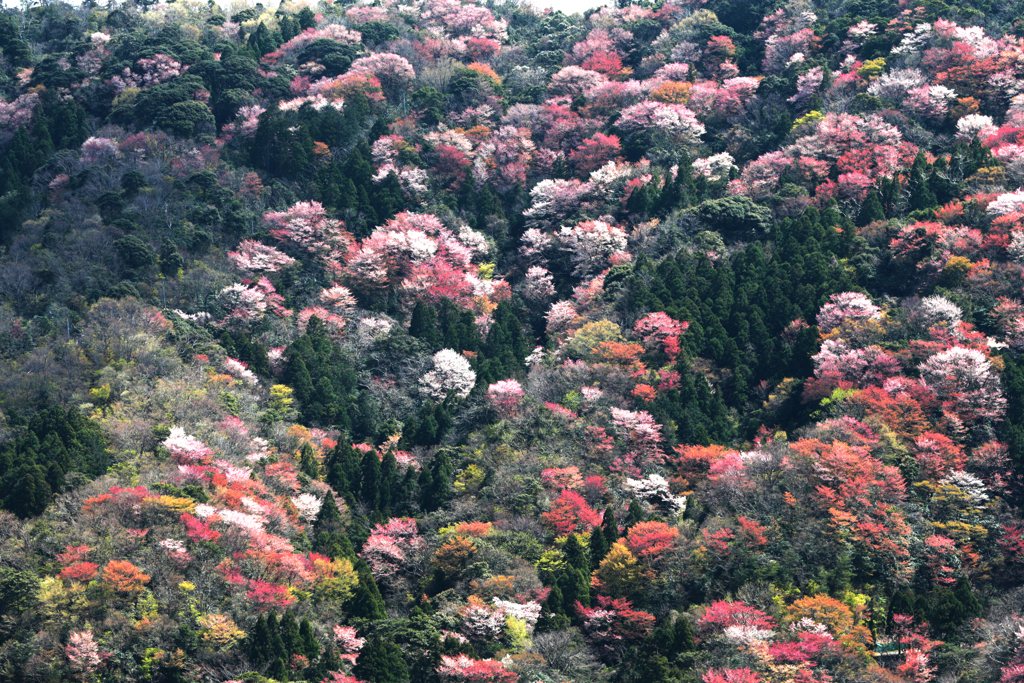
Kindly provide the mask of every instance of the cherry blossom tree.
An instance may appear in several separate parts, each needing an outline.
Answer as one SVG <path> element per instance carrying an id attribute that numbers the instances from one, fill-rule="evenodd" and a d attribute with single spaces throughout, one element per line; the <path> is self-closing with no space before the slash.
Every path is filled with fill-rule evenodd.
<path id="1" fill-rule="evenodd" d="M 845 292 L 832 295 L 827 303 L 820 310 L 817 317 L 818 327 L 824 332 L 830 332 L 847 322 L 855 323 L 859 321 L 881 318 L 881 309 L 870 301 L 868 297 L 862 294 L 854 292 Z"/>
<path id="2" fill-rule="evenodd" d="M 659 102 L 647 101 L 624 109 L 616 124 L 621 130 L 628 131 L 656 130 L 665 133 L 681 143 L 695 145 L 699 143 L 701 137 L 706 131 L 703 125 L 699 123 L 693 111 L 680 104 L 668 104 Z"/>
<path id="3" fill-rule="evenodd" d="M 385 524 L 375 525 L 360 554 L 370 566 L 375 578 L 387 580 L 399 573 L 412 559 L 411 555 L 421 551 L 426 547 L 426 541 L 419 535 L 415 519 L 408 518 L 393 518 Z"/>
<path id="4" fill-rule="evenodd" d="M 949 409 L 971 421 L 999 419 L 1004 412 L 1006 400 L 1002 395 L 998 376 L 994 371 L 991 363 L 980 350 L 955 346 L 927 359 L 919 368 L 922 380 Z"/>
<path id="5" fill-rule="evenodd" d="M 427 394 L 436 400 L 443 400 L 452 395 L 459 399 L 464 399 L 468 396 L 476 382 L 476 373 L 472 368 L 468 360 L 462 355 L 451 349 L 443 349 L 434 354 L 433 359 L 434 364 L 433 369 L 425 374 L 420 381 L 421 386 Z"/>
<path id="6" fill-rule="evenodd" d="M 680 338 L 689 327 L 689 322 L 678 322 L 663 312 L 656 312 L 643 317 L 635 323 L 633 330 L 643 341 L 646 347 L 660 346 L 670 360 L 675 361 L 681 351 Z"/>
<path id="7" fill-rule="evenodd" d="M 89 678 L 103 662 L 103 656 L 99 649 L 99 645 L 94 639 L 92 631 L 77 631 L 71 633 L 65 649 L 65 655 L 73 672 L 84 680 Z"/>
<path id="8" fill-rule="evenodd" d="M 385 93 L 391 100 L 395 100 L 402 92 L 406 91 L 416 77 L 415 70 L 408 60 L 401 56 L 391 53 L 377 53 L 354 60 L 349 70 L 350 75 L 360 75 L 365 74 L 374 76 L 380 83 Z"/>
<path id="9" fill-rule="evenodd" d="M 438 674 L 446 681 L 465 681 L 469 683 L 516 683 L 519 679 L 518 675 L 504 668 L 503 664 L 492 659 L 476 660 L 464 655 L 460 654 L 455 656 L 441 655 L 441 663 L 437 669 Z"/>
<path id="10" fill-rule="evenodd" d="M 273 273 L 295 264 L 297 261 L 275 248 L 253 240 L 245 240 L 236 247 L 236 251 L 228 252 L 228 256 L 238 269 L 252 273 L 261 272 Z"/>
<path id="11" fill-rule="evenodd" d="M 330 266 L 339 261 L 353 242 L 351 235 L 344 229 L 344 224 L 340 221 L 328 218 L 325 210 L 319 202 L 312 201 L 297 203 L 284 212 L 271 212 L 264 215 L 264 220 L 274 227 L 270 230 L 270 234 L 282 242 L 291 244 L 317 256 Z"/>
<path id="12" fill-rule="evenodd" d="M 559 234 L 560 242 L 569 253 L 574 266 L 573 275 L 582 276 L 599 272 L 607 268 L 611 255 L 626 251 L 627 235 L 623 229 L 598 220 L 599 221 L 584 221 L 571 228 L 565 226 Z"/>
<path id="13" fill-rule="evenodd" d="M 508 379 L 489 385 L 487 392 L 488 400 L 503 417 L 510 417 L 514 415 L 518 406 L 524 395 L 522 387 L 518 381 L 514 379 Z"/>

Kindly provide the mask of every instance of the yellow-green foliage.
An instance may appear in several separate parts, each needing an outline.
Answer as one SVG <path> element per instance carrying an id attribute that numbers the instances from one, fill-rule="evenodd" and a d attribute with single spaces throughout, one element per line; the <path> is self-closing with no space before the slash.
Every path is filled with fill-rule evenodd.
<path id="1" fill-rule="evenodd" d="M 865 62 L 862 66 L 857 69 L 858 76 L 867 80 L 873 80 L 883 73 L 886 65 L 886 61 L 882 56 Z"/>
<path id="2" fill-rule="evenodd" d="M 575 358 L 586 359 L 591 357 L 593 351 L 602 342 L 625 342 L 620 326 L 606 319 L 602 319 L 587 324 L 580 328 L 566 344 L 564 348 L 566 355 Z"/>
<path id="3" fill-rule="evenodd" d="M 793 130 L 806 125 L 812 125 L 824 119 L 824 114 L 818 110 L 813 110 L 795 120 L 792 129 Z"/>
<path id="4" fill-rule="evenodd" d="M 506 617 L 504 632 L 505 637 L 508 644 L 508 649 L 513 653 L 518 653 L 523 651 L 530 646 L 529 632 L 525 621 L 510 615 Z"/>
<path id="5" fill-rule="evenodd" d="M 475 493 L 481 486 L 486 476 L 486 472 L 482 468 L 475 464 L 469 464 L 458 476 L 454 484 L 454 489 L 460 493 Z"/>

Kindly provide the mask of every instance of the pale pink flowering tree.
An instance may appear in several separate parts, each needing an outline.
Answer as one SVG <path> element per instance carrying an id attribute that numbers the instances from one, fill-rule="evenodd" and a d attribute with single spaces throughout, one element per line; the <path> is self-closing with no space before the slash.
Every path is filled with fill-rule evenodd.
<path id="1" fill-rule="evenodd" d="M 246 363 L 227 356 L 223 362 L 222 366 L 227 373 L 251 386 L 258 386 L 259 381 L 255 374 L 249 370 Z"/>
<path id="2" fill-rule="evenodd" d="M 735 166 L 733 156 L 726 152 L 703 158 L 698 159 L 693 162 L 693 170 L 702 175 L 710 181 L 718 181 L 724 176 L 728 176 L 729 171 Z"/>
<path id="3" fill-rule="evenodd" d="M 416 77 L 415 70 L 408 60 L 396 54 L 390 53 L 377 53 L 355 60 L 349 70 L 350 74 L 358 75 L 365 74 L 376 77 L 385 93 L 390 99 L 395 99 L 410 86 Z"/>
<path id="4" fill-rule="evenodd" d="M 655 312 L 645 316 L 636 322 L 633 329 L 634 333 L 640 337 L 648 348 L 660 346 L 669 358 L 674 361 L 681 351 L 680 338 L 689 327 L 689 323 L 677 321 L 663 312 Z"/>
<path id="5" fill-rule="evenodd" d="M 902 107 L 912 113 L 930 120 L 940 120 L 947 115 L 950 103 L 956 99 L 956 91 L 941 85 L 923 85 L 917 88 L 910 89 L 901 102 Z"/>
<path id="6" fill-rule="evenodd" d="M 208 460 L 212 454 L 211 450 L 201 441 L 192 436 L 186 434 L 182 427 L 174 427 L 162 444 L 169 452 L 178 464 L 190 464 Z"/>
<path id="7" fill-rule="evenodd" d="M 489 642 L 500 638 L 504 630 L 506 619 L 506 613 L 499 607 L 481 602 L 473 601 L 459 609 L 459 615 L 461 619 L 461 632 L 471 640 Z"/>
<path id="8" fill-rule="evenodd" d="M 633 411 L 612 407 L 611 412 L 613 425 L 617 434 L 624 443 L 628 451 L 612 466 L 612 470 L 620 470 L 630 474 L 639 474 L 642 467 L 652 464 L 663 464 L 666 456 L 659 446 L 662 441 L 661 426 L 656 422 L 651 414 L 645 411 Z"/>
<path id="9" fill-rule="evenodd" d="M 102 662 L 103 656 L 99 649 L 99 644 L 95 641 L 92 631 L 77 631 L 70 634 L 68 643 L 65 647 L 65 655 L 73 672 L 84 679 L 89 678 Z"/>
<path id="10" fill-rule="evenodd" d="M 112 77 L 110 82 L 119 94 L 127 87 L 141 88 L 148 88 L 174 79 L 181 75 L 187 67 L 183 68 L 181 63 L 166 54 L 158 53 L 151 58 L 143 58 L 136 61 L 135 70 L 125 67 L 120 74 Z"/>
<path id="11" fill-rule="evenodd" d="M 258 129 L 259 125 L 259 118 L 267 109 L 257 104 L 252 105 L 244 105 L 240 107 L 233 122 L 230 125 L 230 129 L 234 134 L 247 138 L 254 136 Z"/>
<path id="12" fill-rule="evenodd" d="M 312 306 L 304 309 L 299 313 L 296 319 L 296 323 L 300 334 L 304 334 L 308 328 L 309 322 L 315 317 L 321 321 L 331 335 L 337 338 L 341 336 L 344 332 L 346 321 L 344 317 L 333 312 L 322 306 Z"/>
<path id="13" fill-rule="evenodd" d="M 525 261 L 532 263 L 547 263 L 547 253 L 553 248 L 554 242 L 552 235 L 544 232 L 536 228 L 529 228 L 523 234 L 520 239 L 522 244 L 519 250 L 520 254 Z M 1022 246 L 1021 253 L 1024 260 L 1024 246 Z"/>
<path id="14" fill-rule="evenodd" d="M 968 420 L 992 420 L 1001 417 L 1005 408 L 1006 400 L 1002 395 L 998 374 L 993 369 L 991 363 L 982 352 L 975 349 L 955 346 L 927 359 L 919 368 L 922 380 L 947 407 Z"/>
<path id="15" fill-rule="evenodd" d="M 579 222 L 575 227 L 563 227 L 558 236 L 563 248 L 567 250 L 574 265 L 573 274 L 577 276 L 591 275 L 607 268 L 609 259 L 613 254 L 625 251 L 627 246 L 627 235 L 623 229 L 600 220 Z"/>
<path id="16" fill-rule="evenodd" d="M 881 309 L 873 303 L 866 295 L 855 292 L 845 292 L 832 295 L 829 300 L 820 310 L 817 317 L 817 323 L 822 332 L 830 332 L 847 322 L 857 322 L 881 317 Z"/>
<path id="17" fill-rule="evenodd" d="M 28 93 L 18 96 L 14 101 L 9 103 L 0 99 L 0 129 L 4 134 L 0 139 L 2 141 L 19 128 L 30 122 L 34 108 L 38 103 L 40 98 L 38 93 Z"/>
<path id="18" fill-rule="evenodd" d="M 218 295 L 218 301 L 228 312 L 226 318 L 217 324 L 221 326 L 235 324 L 246 324 L 261 321 L 268 311 L 280 317 L 287 317 L 291 315 L 292 311 L 283 307 L 284 300 L 266 277 L 260 277 L 257 282 L 245 284 L 237 283 L 224 288 Z"/>
<path id="19" fill-rule="evenodd" d="M 323 499 L 308 493 L 303 493 L 289 499 L 295 506 L 299 514 L 299 517 L 308 522 L 311 522 L 315 520 L 323 504 Z"/>
<path id="20" fill-rule="evenodd" d="M 797 83 L 797 93 L 788 99 L 789 102 L 802 106 L 818 91 L 822 84 L 824 77 L 824 68 L 819 66 L 812 69 L 805 73 L 798 76 Z"/>
<path id="21" fill-rule="evenodd" d="M 919 88 L 928 82 L 928 77 L 915 67 L 907 69 L 894 69 L 880 76 L 868 86 L 868 93 L 876 97 L 897 101 L 904 96 L 912 89 Z"/>
<path id="22" fill-rule="evenodd" d="M 519 404 L 525 394 L 521 385 L 516 379 L 508 379 L 489 385 L 487 393 L 488 401 L 494 406 L 498 413 L 504 417 L 510 417 L 514 415 Z"/>
<path id="23" fill-rule="evenodd" d="M 795 55 L 803 55 L 812 50 L 815 38 L 814 31 L 809 28 L 804 28 L 789 35 L 781 36 L 777 34 L 769 36 L 766 41 L 765 52 L 765 57 L 762 62 L 762 67 L 767 73 L 779 74 L 792 62 Z"/>
<path id="24" fill-rule="evenodd" d="M 531 207 L 522 213 L 527 219 L 527 225 L 532 228 L 552 226 L 578 211 L 582 202 L 589 196 L 593 189 L 590 183 L 574 179 L 568 180 L 545 178 L 530 190 Z"/>
<path id="25" fill-rule="evenodd" d="M 1017 191 L 1001 194 L 988 204 L 986 211 L 990 216 L 1002 216 L 1011 213 L 1021 211 L 1024 207 L 1024 190 L 1019 189 Z"/>
<path id="26" fill-rule="evenodd" d="M 959 140 L 968 141 L 977 136 L 982 139 L 994 134 L 997 130 L 992 117 L 980 114 L 969 114 L 957 120 L 957 137 Z"/>
<path id="27" fill-rule="evenodd" d="M 411 518 L 393 518 L 385 524 L 379 524 L 375 526 L 363 547 L 360 556 L 367 561 L 375 578 L 388 580 L 393 578 L 406 566 L 410 554 L 423 550 L 426 546 L 425 540 L 419 535 L 415 520 Z"/>
<path id="28" fill-rule="evenodd" d="M 318 256 L 332 269 L 342 258 L 353 241 L 351 236 L 344 228 L 344 224 L 340 221 L 328 218 L 323 207 L 318 201 L 297 203 L 284 212 L 272 212 L 264 214 L 264 220 L 273 226 L 269 233 L 283 242 L 292 244 Z"/>
<path id="29" fill-rule="evenodd" d="M 122 156 L 121 152 L 116 141 L 109 138 L 99 137 L 90 137 L 81 145 L 81 155 L 80 160 L 84 163 L 90 164 L 114 162 Z"/>
<path id="30" fill-rule="evenodd" d="M 365 644 L 366 639 L 358 637 L 356 627 L 336 625 L 333 629 L 334 634 L 337 645 L 340 651 L 339 657 L 351 664 L 355 664 L 358 654 Z"/>
<path id="31" fill-rule="evenodd" d="M 532 302 L 539 303 L 546 303 L 556 294 L 553 278 L 549 270 L 541 266 L 531 266 L 527 271 L 525 278 L 521 286 L 521 293 L 524 297 Z"/>
<path id="32" fill-rule="evenodd" d="M 357 303 L 355 298 L 349 289 L 343 286 L 335 284 L 331 287 L 322 290 L 319 297 L 320 301 L 334 313 L 338 315 L 349 316 L 355 308 Z"/>
<path id="33" fill-rule="evenodd" d="M 433 369 L 425 374 L 420 381 L 420 385 L 427 394 L 436 400 L 445 400 L 450 394 L 461 400 L 468 396 L 476 382 L 476 373 L 466 358 L 452 349 L 443 349 L 434 354 L 433 359 L 434 364 Z"/>
<path id="34" fill-rule="evenodd" d="M 252 272 L 275 272 L 295 264 L 297 261 L 274 247 L 263 244 L 254 240 L 244 240 L 236 247 L 236 251 L 227 252 L 229 259 L 241 270 Z"/>
<path id="35" fill-rule="evenodd" d="M 657 130 L 669 135 L 677 141 L 686 144 L 699 144 L 701 135 L 706 132 L 704 126 L 699 123 L 693 111 L 681 104 L 669 104 L 651 101 L 645 101 L 627 108 L 622 113 L 616 124 L 621 130 L 630 131 Z"/>
<path id="36" fill-rule="evenodd" d="M 567 331 L 574 325 L 579 318 L 579 314 L 572 302 L 563 300 L 563 301 L 554 302 L 545 316 L 547 321 L 546 330 L 549 335 L 557 335 Z"/>
<path id="37" fill-rule="evenodd" d="M 877 346 L 855 349 L 849 347 L 842 341 L 835 339 L 828 339 L 823 344 L 819 352 L 813 358 L 817 383 L 825 383 L 829 391 L 843 382 L 853 385 L 865 385 L 882 386 L 886 380 L 899 375 L 903 369 L 896 357 Z"/>
<path id="38" fill-rule="evenodd" d="M 558 95 L 567 95 L 574 97 L 582 95 L 588 90 L 608 80 L 606 76 L 600 73 L 572 65 L 563 68 L 552 76 L 548 86 L 549 90 Z"/>

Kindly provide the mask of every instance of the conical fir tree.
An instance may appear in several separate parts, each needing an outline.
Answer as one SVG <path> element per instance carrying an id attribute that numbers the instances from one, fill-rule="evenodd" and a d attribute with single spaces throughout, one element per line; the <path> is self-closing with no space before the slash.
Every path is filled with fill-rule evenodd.
<path id="1" fill-rule="evenodd" d="M 360 653 L 353 671 L 356 678 L 371 683 L 403 683 L 408 680 L 408 670 L 400 649 L 395 645 L 375 636 L 368 641 Z"/>

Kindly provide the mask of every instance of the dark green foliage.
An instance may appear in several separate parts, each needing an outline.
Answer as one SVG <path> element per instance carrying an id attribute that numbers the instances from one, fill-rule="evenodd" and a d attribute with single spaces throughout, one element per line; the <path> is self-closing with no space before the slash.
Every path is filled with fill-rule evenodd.
<path id="1" fill-rule="evenodd" d="M 719 199 L 706 200 L 696 207 L 696 214 L 713 230 L 726 234 L 740 236 L 747 238 L 762 236 L 766 233 L 772 222 L 771 211 L 766 207 L 755 204 L 750 198 L 742 195 L 734 195 Z"/>
<path id="2" fill-rule="evenodd" d="M 22 425 L 18 435 L 0 451 L 0 497 L 5 508 L 24 518 L 39 514 L 51 500 L 53 494 L 60 493 L 65 485 L 65 476 L 72 472 L 79 472 L 90 478 L 103 474 L 112 461 L 106 450 L 106 444 L 99 427 L 75 409 L 65 410 L 59 407 L 54 407 L 36 413 Z"/>
<path id="3" fill-rule="evenodd" d="M 382 478 L 380 460 L 375 450 L 369 450 L 364 454 L 361 464 L 360 489 L 360 500 L 371 510 L 379 509 L 382 485 Z"/>
<path id="4" fill-rule="evenodd" d="M 592 572 L 597 569 L 601 561 L 607 554 L 610 548 L 609 542 L 602 529 L 596 529 L 591 534 L 589 541 L 588 551 L 590 560 L 590 568 Z"/>
<path id="5" fill-rule="evenodd" d="M 478 386 L 485 387 L 489 384 L 502 380 L 521 376 L 525 368 L 523 361 L 532 349 L 532 345 L 524 330 L 524 325 L 509 302 L 500 302 L 494 313 L 494 319 L 487 336 L 486 342 L 480 349 L 480 359 L 478 369 Z"/>
<path id="6" fill-rule="evenodd" d="M 287 361 L 285 380 L 293 388 L 303 419 L 311 423 L 324 425 L 333 424 L 346 431 L 350 431 L 357 440 L 366 437 L 366 415 L 362 415 L 359 408 L 358 377 L 352 364 L 338 344 L 331 340 L 319 319 L 315 317 L 310 320 L 306 333 L 290 345 L 286 351 Z"/>
<path id="7" fill-rule="evenodd" d="M 1002 357 L 1004 369 L 1000 376 L 1004 394 L 1007 400 L 1007 407 L 1004 421 L 1001 428 L 1002 439 L 1008 446 L 1010 459 L 1013 467 L 1019 477 L 1024 471 L 1024 370 L 1019 361 L 1007 354 Z M 1017 490 L 1015 494 L 1020 497 L 1021 491 Z"/>
<path id="8" fill-rule="evenodd" d="M 372 620 L 383 619 L 386 615 L 384 601 L 367 564 L 361 559 L 355 563 L 358 576 L 358 583 L 353 591 L 353 595 L 345 605 L 346 612 L 353 617 Z"/>
<path id="9" fill-rule="evenodd" d="M 300 463 L 299 467 L 301 472 L 312 479 L 319 479 L 320 473 L 320 467 L 313 453 L 312 445 L 305 443 L 300 450 Z"/>
<path id="10" fill-rule="evenodd" d="M 885 220 L 885 212 L 878 194 L 873 188 L 869 193 L 858 214 L 856 224 L 859 226 L 865 226 L 875 221 Z"/>
<path id="11" fill-rule="evenodd" d="M 333 496 L 327 495 L 313 524 L 312 537 L 312 549 L 317 552 L 333 559 L 354 557 L 354 549 L 343 524 L 340 512 Z"/>
<path id="12" fill-rule="evenodd" d="M 408 680 L 408 670 L 399 647 L 378 637 L 374 637 L 369 639 L 360 654 L 353 672 L 357 678 L 373 683 L 403 683 Z"/>
<path id="13" fill-rule="evenodd" d="M 440 449 L 428 467 L 423 468 L 420 479 L 421 507 L 427 511 L 433 511 L 452 498 L 452 482 L 454 474 L 454 465 L 445 449 Z"/>

